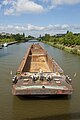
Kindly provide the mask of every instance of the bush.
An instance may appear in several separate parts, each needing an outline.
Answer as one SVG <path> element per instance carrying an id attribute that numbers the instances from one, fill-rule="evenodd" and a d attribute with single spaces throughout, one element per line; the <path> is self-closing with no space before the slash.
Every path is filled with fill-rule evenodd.
<path id="1" fill-rule="evenodd" d="M 77 50 L 78 52 L 77 48 L 73 48 L 71 51 L 71 53 L 76 54 L 77 54 Z"/>
<path id="2" fill-rule="evenodd" d="M 80 51 L 80 47 L 79 45 L 79 49 Z"/>

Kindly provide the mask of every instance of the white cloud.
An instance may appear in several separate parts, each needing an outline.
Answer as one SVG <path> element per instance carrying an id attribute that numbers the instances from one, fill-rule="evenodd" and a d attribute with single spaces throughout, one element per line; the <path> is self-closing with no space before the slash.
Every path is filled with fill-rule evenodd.
<path id="1" fill-rule="evenodd" d="M 58 25 L 60 24 L 54 25 L 42 26 L 38 26 L 30 24 L 26 24 L 28 25 L 0 25 L 0 32 L 4 32 L 9 33 L 7 32 L 12 33 L 23 33 L 23 32 L 28 35 L 31 34 L 32 35 L 39 36 L 40 34 L 44 35 L 46 33 L 53 34 L 62 33 L 66 33 L 67 30 L 74 32 L 79 32 L 80 30 L 80 25 L 66 25 L 68 24 Z"/>
<path id="2" fill-rule="evenodd" d="M 9 2 L 9 0 L 4 0 L 2 4 L 3 5 L 5 5 L 6 7 L 4 11 L 4 14 L 9 15 L 13 14 L 11 15 L 17 14 L 27 13 L 25 12 L 29 13 L 27 12 L 35 13 L 39 13 L 44 11 L 44 9 L 42 5 L 36 3 L 32 0 L 16 0 Z M 8 4 L 11 6 L 7 6 Z M 10 11 L 10 12 L 9 13 L 9 11 Z"/>
<path id="3" fill-rule="evenodd" d="M 30 12 L 42 12 L 43 11 L 43 7 L 40 5 L 39 5 L 36 3 L 32 1 L 28 0 L 17 0 L 15 7 L 17 12 L 23 12 L 21 11 L 27 12 L 25 11 Z"/>
<path id="4" fill-rule="evenodd" d="M 44 27 L 37 26 L 29 24 L 28 23 L 27 30 L 32 31 L 32 30 L 39 31 L 44 30 Z"/>
<path id="5" fill-rule="evenodd" d="M 52 9 L 57 6 L 60 5 L 66 4 L 71 5 L 77 4 L 80 3 L 80 0 L 50 0 L 50 1 L 48 0 L 48 2 L 52 1 L 51 2 L 49 8 Z"/>
<path id="6" fill-rule="evenodd" d="M 42 0 L 44 1 L 40 0 L 3 0 L 0 6 L 3 7 L 1 6 L 5 6 L 4 10 L 4 14 L 7 15 L 14 15 L 26 13 L 40 13 L 48 10 L 53 9 L 58 6 L 66 4 L 72 5 L 80 3 L 80 0 Z"/>
<path id="7" fill-rule="evenodd" d="M 50 9 L 54 9 L 56 7 L 60 5 L 69 4 L 67 5 L 72 5 L 80 3 L 80 0 L 43 0 L 45 1 L 43 2 L 48 4 L 48 8 Z"/>
<path id="8" fill-rule="evenodd" d="M 10 9 L 7 9 L 4 11 L 4 15 L 13 15 L 14 13 L 14 9 L 12 8 L 8 8 Z"/>
<path id="9" fill-rule="evenodd" d="M 2 5 L 6 5 L 5 6 L 10 3 L 9 2 L 8 0 L 3 0 Z"/>

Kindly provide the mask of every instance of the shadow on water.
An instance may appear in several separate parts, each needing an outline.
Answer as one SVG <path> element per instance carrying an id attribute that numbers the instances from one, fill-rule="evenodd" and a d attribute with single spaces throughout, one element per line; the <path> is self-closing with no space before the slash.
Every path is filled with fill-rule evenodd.
<path id="1" fill-rule="evenodd" d="M 17 96 L 19 99 L 24 101 L 27 100 L 70 100 L 71 99 L 71 95 L 60 95 L 48 96 L 38 96 L 34 95 L 36 96 L 30 96 L 32 95 L 28 96 L 30 95 L 26 96 L 28 95 L 24 96 Z"/>
<path id="2" fill-rule="evenodd" d="M 1 57 L 7 56 L 12 54 L 8 53 L 3 53 L 5 54 L 0 54 L 0 58 Z"/>
<path id="3" fill-rule="evenodd" d="M 7 47 L 0 50 L 0 57 L 4 57 L 12 54 L 9 52 Z"/>
<path id="4" fill-rule="evenodd" d="M 17 120 L 72 120 L 72 118 L 76 118 L 74 120 L 78 118 L 80 118 L 79 113 L 70 113 L 72 114 L 68 113 L 71 111 L 69 111 L 70 107 L 70 99 L 69 101 L 68 96 L 55 95 L 53 96 L 44 97 L 42 96 L 16 96 L 14 97 L 13 106 L 14 119 Z"/>
<path id="5" fill-rule="evenodd" d="M 28 119 L 25 118 L 20 120 L 80 120 L 80 112 L 76 112 L 74 113 L 67 113 L 58 115 L 48 116 L 44 117 L 32 118 L 26 118 Z"/>

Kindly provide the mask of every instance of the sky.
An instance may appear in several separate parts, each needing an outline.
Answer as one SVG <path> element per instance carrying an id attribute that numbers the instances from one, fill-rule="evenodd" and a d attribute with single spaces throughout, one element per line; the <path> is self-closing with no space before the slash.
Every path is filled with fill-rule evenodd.
<path id="1" fill-rule="evenodd" d="M 73 32 L 76 33 L 80 32 L 80 0 L 0 0 L 0 34 L 1 32 L 12 33 L 23 33 L 23 32 L 27 35 L 25 36 L 31 35 L 35 36 L 44 35 L 47 33 L 52 35 L 57 34 L 66 33 L 67 31 L 68 30 Z"/>

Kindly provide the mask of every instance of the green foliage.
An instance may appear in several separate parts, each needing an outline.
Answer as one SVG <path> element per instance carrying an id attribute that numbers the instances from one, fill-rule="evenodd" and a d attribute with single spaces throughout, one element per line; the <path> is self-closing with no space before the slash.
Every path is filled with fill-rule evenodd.
<path id="1" fill-rule="evenodd" d="M 18 34 L 20 33 L 16 34 L 12 35 L 12 36 L 15 40 L 16 41 L 20 42 L 25 40 L 25 34 L 24 33 L 22 34 Z"/>
<path id="2" fill-rule="evenodd" d="M 45 34 L 45 36 L 41 37 L 42 41 L 45 41 L 54 42 L 55 45 L 57 43 L 62 44 L 68 46 L 76 45 L 80 45 L 80 34 L 73 34 L 72 32 L 66 31 L 68 32 L 64 35 L 60 36 L 50 36 L 50 34 Z"/>
<path id="3" fill-rule="evenodd" d="M 35 39 L 41 42 L 42 40 L 42 38 L 38 37 L 40 38 Z"/>
<path id="4" fill-rule="evenodd" d="M 24 32 L 23 34 L 17 33 L 19 34 L 12 34 L 6 35 L 8 34 L 2 35 L 0 33 L 0 44 L 5 43 L 6 41 L 6 43 L 15 41 L 20 42 L 26 41 L 28 39 L 26 38 Z"/>
<path id="5" fill-rule="evenodd" d="M 79 45 L 79 49 L 80 51 L 80 47 Z"/>
<path id="6" fill-rule="evenodd" d="M 34 37 L 30 35 L 29 34 L 27 38 L 29 39 L 27 40 L 30 40 L 34 39 Z"/>
<path id="7" fill-rule="evenodd" d="M 75 43 L 74 39 L 75 37 L 73 33 L 71 32 L 67 32 L 67 33 L 64 38 L 64 43 L 63 41 L 64 45 L 74 45 Z"/>
<path id="8" fill-rule="evenodd" d="M 9 39 L 11 38 L 2 38 L 1 40 L 0 38 L 0 42 L 1 44 L 6 42 L 6 43 L 15 41 L 15 39 L 13 38 Z"/>
<path id="9" fill-rule="evenodd" d="M 42 37 L 42 40 L 47 41 L 49 41 L 51 37 L 50 34 L 44 34 L 46 35 Z"/>
<path id="10" fill-rule="evenodd" d="M 71 48 L 71 53 L 76 54 L 77 54 L 77 50 L 78 52 L 77 48 L 73 48 L 72 50 Z"/>
<path id="11" fill-rule="evenodd" d="M 50 36 L 49 34 L 45 34 L 45 36 L 41 37 L 42 41 L 46 41 L 44 42 L 47 43 L 52 46 L 56 47 L 63 50 L 64 49 L 66 51 L 71 52 L 71 53 L 80 55 L 80 33 L 76 34 L 71 33 L 73 32 L 66 31 L 68 32 L 64 35 L 63 33 L 62 35 L 60 34 L 59 36 L 55 35 L 56 36 Z"/>

